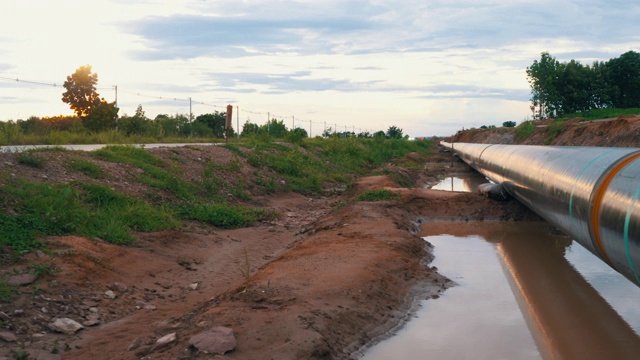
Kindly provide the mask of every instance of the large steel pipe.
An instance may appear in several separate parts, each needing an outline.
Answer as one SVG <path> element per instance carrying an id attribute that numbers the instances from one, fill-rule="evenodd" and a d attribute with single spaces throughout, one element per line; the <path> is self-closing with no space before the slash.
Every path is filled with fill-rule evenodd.
<path id="1" fill-rule="evenodd" d="M 624 148 L 545 146 L 457 143 L 441 142 L 442 146 L 450 149 L 468 164 L 494 182 L 502 185 L 507 192 L 539 215 L 559 228 L 587 249 L 640 287 L 640 149 Z"/>

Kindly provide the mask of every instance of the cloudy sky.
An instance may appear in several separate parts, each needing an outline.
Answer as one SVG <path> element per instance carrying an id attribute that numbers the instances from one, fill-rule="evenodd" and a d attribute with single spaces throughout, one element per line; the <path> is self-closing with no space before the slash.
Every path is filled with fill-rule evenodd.
<path id="1" fill-rule="evenodd" d="M 629 50 L 640 51 L 640 4 L 625 0 L 533 0 L 368 0 L 345 1 L 331 0 L 217 0 L 3 0 L 0 4 L 0 121 L 73 113 L 61 99 L 63 81 L 79 67 L 88 63 L 99 77 L 98 91 L 108 102 L 117 99 L 121 114 L 133 115 L 139 103 L 151 119 L 158 114 L 189 114 L 190 108 L 195 116 L 235 106 L 234 121 L 262 124 L 270 117 L 284 120 L 287 126 L 305 127 L 315 137 L 327 126 L 355 132 L 385 130 L 393 124 L 411 136 L 450 135 L 463 128 L 502 124 L 505 120 L 520 122 L 528 118 L 530 91 L 524 70 L 546 50 L 560 61 L 575 59 L 585 64 L 614 58 Z"/>

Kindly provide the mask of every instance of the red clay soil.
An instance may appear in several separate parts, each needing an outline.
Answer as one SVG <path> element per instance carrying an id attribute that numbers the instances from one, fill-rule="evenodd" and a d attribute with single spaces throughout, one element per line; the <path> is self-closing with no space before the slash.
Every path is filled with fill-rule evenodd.
<path id="1" fill-rule="evenodd" d="M 45 264 L 56 272 L 41 275 L 34 283 L 20 287 L 15 302 L 0 305 L 0 359 L 27 354 L 34 359 L 353 359 L 409 318 L 418 300 L 436 298 L 452 284 L 428 265 L 432 258 L 430 245 L 417 235 L 421 227 L 441 220 L 451 222 L 536 220 L 536 216 L 516 202 L 496 203 L 477 194 L 436 191 L 423 186 L 446 174 L 471 172 L 462 163 L 452 163 L 450 154 L 434 149 L 434 155 L 428 159 L 410 155 L 424 164 L 424 169 L 410 170 L 388 165 L 395 179 L 413 179 L 418 187 L 404 189 L 388 176 L 364 177 L 346 192 L 336 195 L 313 198 L 291 193 L 254 197 L 254 203 L 282 214 L 280 218 L 248 228 L 225 230 L 193 223 L 180 230 L 137 234 L 138 240 L 134 246 L 116 246 L 100 240 L 72 236 L 45 238 L 49 251 L 30 255 L 21 263 L 2 266 L 1 277 L 22 272 L 32 264 Z M 232 328 L 237 341 L 235 349 L 223 355 L 206 354 L 189 346 L 191 337 L 218 326 Z M 388 189 L 399 194 L 399 199 L 379 202 L 352 201 L 357 194 L 369 189 Z M 98 320 L 71 335 L 51 330 L 50 325 L 56 318 L 69 318 L 81 323 L 91 319 Z M 43 181 L 64 182 L 66 175 L 51 168 Z M 157 340 L 168 334 L 174 334 L 176 339 L 161 347 L 155 345 Z M 132 192 L 131 187 L 123 186 L 115 174 L 113 183 Z M 227 156 L 226 149 L 208 149 L 224 153 L 210 156 Z M 32 179 L 42 179 L 42 174 L 32 173 Z M 3 341 L 2 332 L 9 333 Z"/>
<path id="2" fill-rule="evenodd" d="M 461 131 L 457 134 L 447 139 L 448 141 L 478 143 L 499 144 L 548 145 L 575 146 L 631 147 L 640 147 L 640 116 L 634 115 L 629 115 L 611 119 L 607 119 L 592 121 L 584 121 L 580 118 L 567 120 L 562 128 L 558 129 L 551 126 L 549 120 L 535 123 L 537 127 L 533 133 L 525 138 L 519 139 L 516 135 L 515 129 L 511 128 L 485 129 L 473 129 Z"/>

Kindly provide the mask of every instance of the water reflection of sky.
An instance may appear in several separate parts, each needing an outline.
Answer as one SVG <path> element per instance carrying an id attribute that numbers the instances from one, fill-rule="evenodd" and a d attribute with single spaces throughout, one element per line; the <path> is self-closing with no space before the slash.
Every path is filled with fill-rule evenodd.
<path id="1" fill-rule="evenodd" d="M 611 268 L 580 245 L 574 242 L 567 250 L 565 257 L 574 267 L 600 294 L 629 324 L 636 332 L 640 334 L 640 288 Z"/>
<path id="2" fill-rule="evenodd" d="M 393 337 L 371 348 L 362 360 L 403 359 L 503 359 L 540 359 L 540 355 L 515 298 L 507 281 L 494 246 L 478 236 L 458 237 L 448 235 L 430 236 L 425 239 L 434 245 L 435 264 L 442 274 L 459 284 L 449 289 L 437 300 L 423 301 L 415 319 L 411 321 Z"/>
<path id="3" fill-rule="evenodd" d="M 363 360 L 400 359 L 505 359 L 584 358 L 590 354 L 595 358 L 633 358 L 640 352 L 640 305 L 640 289 L 578 244 L 565 238 L 557 239 L 547 234 L 544 226 L 536 225 L 508 224 L 493 230 L 484 231 L 485 235 L 460 235 L 468 230 L 457 231 L 456 235 L 431 235 L 424 238 L 434 245 L 435 264 L 441 273 L 459 284 L 444 292 L 439 299 L 424 301 L 416 316 L 392 337 L 374 346 L 365 353 Z"/>
<path id="4" fill-rule="evenodd" d="M 471 175 L 467 175 L 460 177 L 447 177 L 442 180 L 437 184 L 429 187 L 434 190 L 438 190 L 460 192 L 477 192 L 478 185 L 490 182 L 485 177 L 480 174 L 475 174 Z"/>

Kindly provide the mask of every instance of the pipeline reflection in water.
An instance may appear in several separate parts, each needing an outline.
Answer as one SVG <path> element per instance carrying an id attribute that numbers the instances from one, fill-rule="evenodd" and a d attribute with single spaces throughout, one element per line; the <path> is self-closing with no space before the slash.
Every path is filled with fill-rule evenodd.
<path id="1" fill-rule="evenodd" d="M 460 285 L 447 290 L 440 299 L 425 301 L 417 315 L 398 336 L 389 339 L 374 347 L 364 356 L 366 360 L 384 359 L 383 355 L 401 355 L 403 359 L 442 358 L 467 358 L 480 359 L 513 358 L 576 359 L 637 359 L 640 352 L 640 338 L 632 327 L 640 328 L 640 318 L 637 313 L 618 312 L 595 290 L 565 257 L 566 250 L 572 243 L 567 237 L 551 235 L 545 222 L 503 224 L 475 223 L 428 223 L 423 226 L 422 236 L 440 235 L 435 250 L 435 263 L 441 273 L 456 280 Z M 601 276 L 615 277 L 621 281 L 605 281 L 625 288 L 617 293 L 628 298 L 640 299 L 640 289 L 626 280 L 618 272 L 611 271 Z M 474 243 L 475 239 L 484 239 L 495 256 L 489 257 Z M 498 313 L 501 319 L 490 323 L 474 319 L 475 315 L 485 318 L 487 313 Z M 478 303 L 493 302 L 494 308 L 487 310 L 467 311 Z M 579 259 L 606 267 L 595 256 Z M 514 328 L 514 306 L 520 320 L 518 329 Z M 502 266 L 502 271 L 487 273 L 494 265 Z M 455 247 L 453 256 L 440 253 L 438 249 L 449 251 Z M 505 303 L 505 292 L 512 300 L 512 305 Z M 522 337 L 522 330 L 530 335 Z M 497 278 L 505 285 L 498 285 Z"/>

